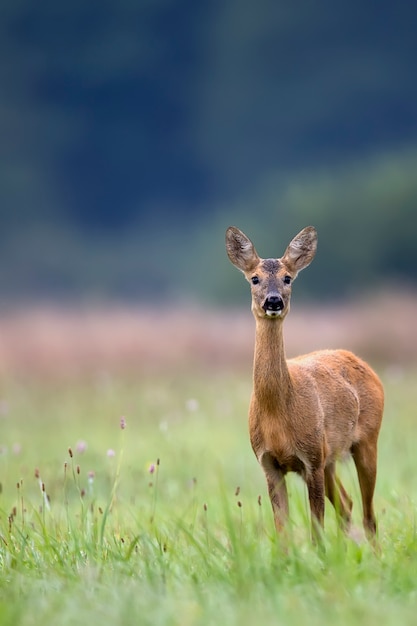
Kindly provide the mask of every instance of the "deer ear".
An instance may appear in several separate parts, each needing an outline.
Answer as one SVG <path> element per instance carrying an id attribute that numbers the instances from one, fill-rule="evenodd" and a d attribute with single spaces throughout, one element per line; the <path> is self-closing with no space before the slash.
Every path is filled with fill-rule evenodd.
<path id="1" fill-rule="evenodd" d="M 251 271 L 259 262 L 259 258 L 252 242 L 242 231 L 235 227 L 229 227 L 226 232 L 226 248 L 229 259 L 237 268 L 244 272 Z"/>
<path id="2" fill-rule="evenodd" d="M 303 269 L 309 265 L 313 259 L 315 255 L 317 247 L 317 232 L 315 228 L 310 226 L 303 229 L 299 234 L 294 237 L 288 246 L 281 260 L 286 265 L 292 270 L 297 272 Z"/>

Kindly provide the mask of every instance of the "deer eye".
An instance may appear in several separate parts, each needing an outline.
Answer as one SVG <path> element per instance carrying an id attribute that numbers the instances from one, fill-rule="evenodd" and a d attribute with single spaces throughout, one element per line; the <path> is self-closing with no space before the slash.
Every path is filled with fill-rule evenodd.
<path id="1" fill-rule="evenodd" d="M 259 280 L 258 276 L 253 276 L 251 279 L 252 284 L 255 285 L 259 284 Z"/>
<path id="2" fill-rule="evenodd" d="M 288 275 L 287 274 L 284 278 L 284 283 L 288 285 L 291 283 L 291 277 Z"/>

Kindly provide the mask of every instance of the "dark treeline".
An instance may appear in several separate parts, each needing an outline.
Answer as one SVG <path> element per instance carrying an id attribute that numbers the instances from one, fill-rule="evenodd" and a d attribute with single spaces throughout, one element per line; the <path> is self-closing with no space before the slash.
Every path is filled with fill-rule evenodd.
<path id="1" fill-rule="evenodd" d="M 308 223 L 319 229 L 319 253 L 302 290 L 316 297 L 342 296 L 400 282 L 413 285 L 417 280 L 417 174 L 417 102 L 415 25 L 417 8 L 406 0 L 378 6 L 357 0 L 290 3 L 273 0 L 219 2 L 176 0 L 38 2 L 5 0 L 0 11 L 1 86 L 0 93 L 0 299 L 27 297 L 126 298 L 130 299 L 187 298 L 230 303 L 243 292 L 224 254 L 224 230 L 232 222 L 248 232 L 264 257 L 281 253 L 289 238 Z"/>

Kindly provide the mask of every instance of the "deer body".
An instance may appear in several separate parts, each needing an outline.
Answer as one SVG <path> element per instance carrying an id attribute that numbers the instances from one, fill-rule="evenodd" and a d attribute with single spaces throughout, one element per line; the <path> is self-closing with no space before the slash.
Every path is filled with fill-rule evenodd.
<path id="1" fill-rule="evenodd" d="M 370 366 L 347 350 L 322 350 L 286 361 L 283 337 L 283 322 L 289 309 L 292 282 L 299 271 L 308 265 L 314 257 L 317 241 L 316 230 L 309 226 L 294 238 L 281 259 L 260 259 L 252 243 L 239 229 L 232 227 L 227 230 L 226 243 L 229 259 L 241 270 L 252 285 L 252 309 L 256 323 L 256 332 L 253 377 L 253 390 L 249 412 L 249 428 L 252 447 L 265 473 L 277 530 L 281 530 L 288 516 L 288 499 L 285 481 L 286 472 L 293 471 L 301 475 L 307 484 L 312 520 L 313 536 L 317 537 L 324 520 L 325 494 L 335 507 L 343 527 L 348 530 L 351 517 L 352 501 L 335 473 L 336 461 L 352 455 L 357 468 L 362 498 L 364 527 L 369 537 L 376 533 L 376 523 L 373 506 L 377 458 L 377 440 L 383 412 L 384 395 L 381 382 Z"/>

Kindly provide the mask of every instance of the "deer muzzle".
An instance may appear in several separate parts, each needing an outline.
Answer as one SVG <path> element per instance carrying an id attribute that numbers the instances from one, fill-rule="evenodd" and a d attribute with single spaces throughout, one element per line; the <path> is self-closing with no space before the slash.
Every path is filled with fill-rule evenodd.
<path id="1" fill-rule="evenodd" d="M 267 316 L 272 317 L 276 317 L 280 315 L 284 307 L 284 303 L 282 298 L 279 293 L 270 293 L 265 300 L 264 305 L 263 303 L 263 308 Z"/>

